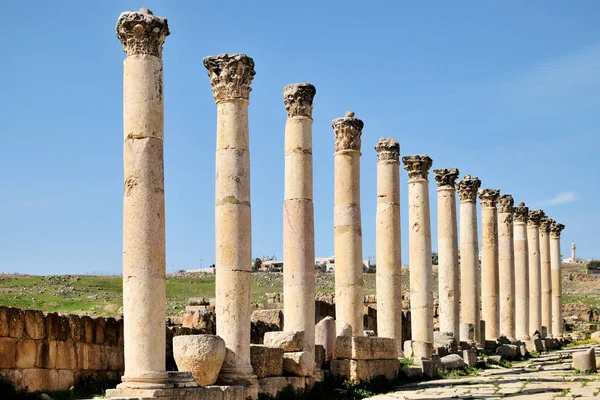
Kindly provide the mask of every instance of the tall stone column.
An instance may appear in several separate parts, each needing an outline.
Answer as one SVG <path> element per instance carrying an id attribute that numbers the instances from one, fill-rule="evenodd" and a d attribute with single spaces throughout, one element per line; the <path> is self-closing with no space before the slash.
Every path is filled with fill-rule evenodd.
<path id="1" fill-rule="evenodd" d="M 353 336 L 363 336 L 363 316 L 364 300 L 362 250 L 362 238 L 360 200 L 360 159 L 361 135 L 364 124 L 362 120 L 355 118 L 353 112 L 347 112 L 345 117 L 333 120 L 332 125 L 334 132 L 335 143 L 334 164 L 334 245 L 335 267 L 335 297 L 336 319 L 351 326 Z M 337 328 L 339 335 L 343 325 L 338 323 Z"/>
<path id="2" fill-rule="evenodd" d="M 398 141 L 391 138 L 380 138 L 375 149 L 378 155 L 377 174 L 377 203 L 376 226 L 376 257 L 377 261 L 376 282 L 377 304 L 377 324 L 378 336 L 395 339 L 399 355 L 402 354 L 403 347 L 402 332 L 402 309 L 398 306 L 401 299 L 401 240 L 400 211 L 399 164 L 400 147 Z"/>
<path id="3" fill-rule="evenodd" d="M 252 259 L 251 250 L 250 165 L 248 124 L 248 110 L 250 86 L 255 74 L 253 59 L 243 54 L 223 54 L 204 58 L 204 65 L 207 69 L 217 107 L 216 196 L 215 210 L 216 246 L 216 303 L 217 335 L 224 339 L 226 346 L 226 354 L 219 378 L 219 383 L 228 384 L 254 385 L 255 379 L 250 361 L 251 272 Z"/>
<path id="4" fill-rule="evenodd" d="M 561 265 L 560 237 L 565 225 L 555 222 L 551 223 L 550 242 L 551 264 L 552 296 L 552 333 L 555 338 L 561 338 L 563 335 L 562 299 Z"/>
<path id="5" fill-rule="evenodd" d="M 482 318 L 485 322 L 485 338 L 494 339 L 500 337 L 499 298 L 499 262 L 497 212 L 497 203 L 500 193 L 498 189 L 484 189 L 479 191 L 479 196 L 482 209 L 482 241 L 481 264 L 481 288 Z"/>
<path id="6" fill-rule="evenodd" d="M 474 328 L 474 339 L 480 345 L 480 288 L 481 282 L 479 270 L 479 262 L 476 199 L 478 190 L 481 185 L 481 181 L 476 177 L 465 175 L 463 179 L 458 182 L 458 191 L 460 199 L 460 253 L 461 259 L 460 263 L 461 269 L 461 323 L 473 324 Z M 468 337 L 461 337 L 460 341 L 468 341 Z"/>
<path id="7" fill-rule="evenodd" d="M 456 196 L 455 182 L 458 178 L 459 172 L 458 168 L 446 168 L 433 170 L 437 184 L 438 212 L 438 253 L 439 297 L 439 316 L 440 332 L 452 332 L 454 336 L 458 341 L 460 330 L 460 289 L 459 274 Z"/>
<path id="8" fill-rule="evenodd" d="M 551 338 L 553 337 L 552 330 L 552 290 L 551 267 L 550 242 L 550 232 L 551 226 L 554 221 L 550 218 L 545 217 L 540 220 L 539 236 L 540 246 L 541 270 L 541 307 L 542 329 L 542 333 L 544 337 Z"/>
<path id="9" fill-rule="evenodd" d="M 527 229 L 528 209 L 522 201 L 513 210 L 514 224 L 513 222 L 514 248 L 515 286 L 515 322 L 516 338 L 519 340 L 529 340 L 529 265 L 528 250 Z"/>
<path id="10" fill-rule="evenodd" d="M 315 329 L 315 298 L 316 284 L 314 238 L 313 177 L 312 150 L 312 117 L 313 99 L 316 93 L 315 87 L 307 83 L 287 85 L 283 91 L 285 108 L 288 117 L 285 128 L 285 196 L 283 209 L 283 258 L 285 266 L 284 271 L 284 329 L 288 331 L 305 331 L 305 350 L 310 359 L 309 364 L 314 364 Z"/>
<path id="11" fill-rule="evenodd" d="M 544 214 L 542 210 L 530 210 L 528 215 L 527 228 L 528 250 L 529 276 L 529 334 L 532 335 L 537 331 L 541 333 L 542 329 L 541 304 L 541 267 L 539 235 L 539 227 L 540 221 Z"/>
<path id="12" fill-rule="evenodd" d="M 125 12 L 120 15 L 115 29 L 127 55 L 124 62 L 123 109 L 124 131 L 124 172 L 123 263 L 124 353 L 125 371 L 120 388 L 149 389 L 168 387 L 165 366 L 166 269 L 165 242 L 164 168 L 163 155 L 164 119 L 162 46 L 169 31 L 166 18 L 154 16 L 147 8 L 137 12 Z"/>
<path id="13" fill-rule="evenodd" d="M 433 344 L 433 280 L 431 248 L 430 210 L 428 180 L 428 172 L 432 165 L 432 159 L 427 155 L 411 155 L 402 157 L 403 165 L 409 176 L 408 186 L 409 226 L 409 256 L 410 278 L 411 328 L 412 341 L 427 343 L 427 347 L 431 348 Z M 429 356 L 428 351 L 423 354 L 415 354 L 416 358 Z M 412 349 L 419 349 L 424 346 L 416 346 Z"/>
<path id="14" fill-rule="evenodd" d="M 511 195 L 506 194 L 499 196 L 498 205 L 498 249 L 499 271 L 499 296 L 500 318 L 500 334 L 512 339 L 516 339 L 515 324 L 515 270 L 514 255 L 513 232 L 513 215 L 514 201 Z"/>

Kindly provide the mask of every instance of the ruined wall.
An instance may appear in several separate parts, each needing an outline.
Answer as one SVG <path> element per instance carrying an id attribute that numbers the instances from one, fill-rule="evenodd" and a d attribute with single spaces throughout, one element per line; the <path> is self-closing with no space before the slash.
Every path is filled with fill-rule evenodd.
<path id="1" fill-rule="evenodd" d="M 91 374 L 99 379 L 120 379 L 124 369 L 122 319 L 106 318 L 94 318 L 87 316 L 66 315 L 14 308 L 0 307 L 0 373 L 11 381 L 19 388 L 27 387 L 29 391 L 46 390 L 66 390 Z"/>

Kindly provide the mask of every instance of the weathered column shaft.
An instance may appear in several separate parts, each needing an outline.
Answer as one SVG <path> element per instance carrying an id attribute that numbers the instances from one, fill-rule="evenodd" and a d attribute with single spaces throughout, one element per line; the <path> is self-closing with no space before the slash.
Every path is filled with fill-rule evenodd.
<path id="1" fill-rule="evenodd" d="M 459 174 L 458 169 L 454 168 L 433 170 L 438 187 L 437 191 L 438 205 L 438 249 L 439 301 L 439 323 L 441 332 L 451 332 L 458 341 L 460 329 L 460 287 L 459 276 L 457 219 L 455 182 Z"/>
<path id="2" fill-rule="evenodd" d="M 164 387 L 168 379 L 165 369 L 166 266 L 165 243 L 164 171 L 163 154 L 164 120 L 162 47 L 169 30 L 166 19 L 152 15 L 148 9 L 142 9 L 138 12 L 125 12 L 120 15 L 117 24 L 117 34 L 127 54 L 124 64 L 124 173 L 123 264 L 124 353 L 125 369 L 122 386 L 134 388 Z"/>
<path id="3" fill-rule="evenodd" d="M 334 245 L 335 267 L 335 298 L 336 320 L 350 325 L 354 336 L 363 336 L 363 314 L 364 302 L 361 219 L 360 202 L 360 155 L 361 135 L 364 124 L 360 119 L 354 118 L 354 112 L 347 112 L 345 117 L 336 119 L 332 122 L 335 138 L 334 171 Z M 338 335 L 343 324 L 337 324 Z"/>
<path id="4" fill-rule="evenodd" d="M 477 178 L 466 174 L 462 181 L 458 181 L 458 191 L 460 199 L 460 237 L 461 295 L 461 323 L 466 323 L 473 324 L 474 328 L 474 339 L 478 344 L 480 339 L 480 288 L 481 282 L 479 270 L 478 243 L 476 201 L 477 192 L 482 182 Z M 469 341 L 466 337 L 461 337 L 460 340 Z"/>
<path id="5" fill-rule="evenodd" d="M 217 106 L 217 132 L 215 209 L 216 247 L 216 303 L 217 335 L 224 339 L 226 346 L 226 355 L 219 379 L 222 384 L 245 383 L 244 377 L 251 377 L 253 372 L 250 360 L 251 270 L 252 261 L 251 248 L 250 167 L 248 121 L 248 110 L 250 87 L 254 74 L 254 62 L 250 57 L 240 54 L 223 54 L 204 58 L 204 63 L 211 81 L 212 89 Z"/>
<path id="6" fill-rule="evenodd" d="M 563 336 L 562 292 L 561 269 L 561 261 L 560 238 L 561 233 L 565 226 L 566 225 L 554 222 L 551 225 L 550 242 L 551 264 L 552 296 L 552 333 L 555 338 L 559 338 Z"/>
<path id="7" fill-rule="evenodd" d="M 514 254 L 515 276 L 515 320 L 516 338 L 520 340 L 529 340 L 529 267 L 527 229 L 528 208 L 522 202 L 514 208 L 514 223 L 513 227 L 514 239 Z"/>
<path id="8" fill-rule="evenodd" d="M 551 267 L 550 242 L 550 233 L 551 225 L 554 221 L 549 218 L 543 218 L 540 222 L 539 234 L 540 242 L 541 276 L 541 308 L 542 330 L 546 338 L 552 338 L 552 290 Z"/>
<path id="9" fill-rule="evenodd" d="M 500 318 L 500 334 L 512 339 L 516 338 L 515 325 L 515 272 L 514 255 L 513 232 L 513 213 L 514 201 L 511 195 L 504 195 L 500 196 L 498 204 L 498 249 L 499 271 L 499 296 Z"/>
<path id="10" fill-rule="evenodd" d="M 409 226 L 409 257 L 410 279 L 411 329 L 412 340 L 429 343 L 430 348 L 433 344 L 433 279 L 431 249 L 430 212 L 428 179 L 428 172 L 432 165 L 432 159 L 426 155 L 409 155 L 401 158 L 409 176 L 408 186 Z"/>
<path id="11" fill-rule="evenodd" d="M 284 88 L 284 101 L 288 118 L 285 127 L 285 191 L 283 211 L 283 225 L 284 295 L 284 329 L 288 331 L 305 331 L 305 349 L 309 358 L 314 359 L 315 334 L 315 298 L 316 284 L 314 238 L 313 179 L 312 146 L 312 104 L 316 90 L 312 84 L 292 84 Z"/>
<path id="12" fill-rule="evenodd" d="M 377 203 L 376 226 L 376 258 L 377 262 L 376 279 L 377 307 L 377 331 L 379 337 L 395 338 L 399 354 L 403 351 L 402 330 L 402 310 L 399 304 L 401 300 L 401 235 L 400 217 L 399 158 L 400 150 L 398 141 L 390 138 L 381 138 L 375 148 L 378 154 L 377 175 Z"/>
<path id="13" fill-rule="evenodd" d="M 496 189 L 484 189 L 478 192 L 482 208 L 482 243 L 481 266 L 482 319 L 485 321 L 485 337 L 492 340 L 500 337 L 499 294 L 498 235 L 497 216 L 497 210 L 496 206 L 500 191 Z"/>
<path id="14" fill-rule="evenodd" d="M 529 334 L 532 335 L 537 331 L 542 333 L 541 298 L 541 267 L 539 233 L 539 224 L 540 220 L 543 216 L 542 210 L 529 210 L 527 226 L 528 250 L 529 276 Z"/>

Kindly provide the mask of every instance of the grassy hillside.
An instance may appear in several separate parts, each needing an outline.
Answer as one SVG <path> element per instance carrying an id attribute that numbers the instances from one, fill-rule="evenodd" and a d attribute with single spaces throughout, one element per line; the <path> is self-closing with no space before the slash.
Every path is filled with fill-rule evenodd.
<path id="1" fill-rule="evenodd" d="M 118 276 L 78 276 L 70 275 L 48 276 L 37 276 L 9 274 L 0 276 L 0 305 L 18 307 L 28 309 L 39 309 L 47 312 L 54 311 L 102 316 L 115 316 L 122 305 L 122 278 Z M 194 274 L 187 273 L 167 275 L 167 310 L 169 314 L 175 314 L 184 309 L 189 297 L 203 297 L 208 299 L 214 297 L 214 276 L 205 274 Z M 600 298 L 597 294 L 600 289 L 600 277 L 586 276 L 584 268 L 564 266 L 563 271 L 563 303 L 579 301 L 595 307 L 600 306 Z M 253 278 L 253 302 L 262 303 L 266 301 L 265 293 L 283 291 L 283 278 L 281 274 L 267 273 L 254 273 Z M 334 292 L 334 274 L 318 274 L 317 287 L 318 292 Z M 364 274 L 365 294 L 375 294 L 375 274 Z M 402 285 L 404 294 L 408 292 L 409 284 L 409 269 L 404 267 Z M 434 266 L 434 292 L 437 292 L 437 268 Z"/>

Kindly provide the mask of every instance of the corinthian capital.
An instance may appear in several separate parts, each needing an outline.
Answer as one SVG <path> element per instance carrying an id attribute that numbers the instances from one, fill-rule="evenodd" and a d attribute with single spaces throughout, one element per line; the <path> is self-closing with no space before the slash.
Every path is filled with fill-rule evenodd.
<path id="1" fill-rule="evenodd" d="M 565 225 L 554 221 L 551 225 L 550 231 L 551 233 L 551 237 L 556 238 L 560 238 L 561 232 L 565 229 Z"/>
<path id="2" fill-rule="evenodd" d="M 375 148 L 377 152 L 378 157 L 378 161 L 390 161 L 399 162 L 400 150 L 399 142 L 392 138 L 380 138 Z"/>
<path id="3" fill-rule="evenodd" d="M 539 227 L 540 221 L 545 215 L 543 211 L 541 210 L 531 210 L 530 212 L 529 210 L 528 218 L 527 222 L 528 226 L 534 226 Z"/>
<path id="4" fill-rule="evenodd" d="M 555 221 L 552 219 L 548 217 L 542 217 L 540 221 L 540 231 L 546 233 L 546 234 L 550 233 L 551 227 L 552 225 Z"/>
<path id="5" fill-rule="evenodd" d="M 511 213 L 513 212 L 514 202 L 513 197 L 509 194 L 504 194 L 499 197 L 498 202 L 498 212 L 501 213 Z"/>
<path id="6" fill-rule="evenodd" d="M 482 207 L 489 208 L 495 208 L 499 198 L 500 194 L 500 190 L 496 189 L 483 189 L 479 190 L 478 194 Z"/>
<path id="7" fill-rule="evenodd" d="M 249 100 L 249 96 L 251 89 L 250 85 L 255 74 L 253 59 L 244 54 L 221 54 L 221 55 L 205 57 L 203 61 L 204 65 L 208 71 L 213 94 L 215 101 L 237 99 L 242 99 Z"/>
<path id="8" fill-rule="evenodd" d="M 355 117 L 354 112 L 348 111 L 344 117 L 335 119 L 332 121 L 332 125 L 334 132 L 334 141 L 335 151 L 352 150 L 360 151 L 361 145 L 361 136 L 364 125 L 363 121 Z"/>
<path id="9" fill-rule="evenodd" d="M 285 108 L 288 117 L 302 116 L 312 118 L 313 103 L 313 99 L 316 93 L 316 89 L 312 84 L 306 83 L 299 83 L 295 84 L 291 84 L 284 87 L 283 91 Z"/>
<path id="10" fill-rule="evenodd" d="M 528 207 L 525 206 L 525 203 L 521 202 L 516 206 L 514 207 L 513 211 L 514 217 L 514 221 L 517 222 L 527 222 L 528 218 L 529 211 Z"/>
<path id="11" fill-rule="evenodd" d="M 455 189 L 455 181 L 458 179 L 459 171 L 457 168 L 444 168 L 442 169 L 437 169 L 433 170 L 435 179 L 439 188 L 450 188 Z"/>
<path id="12" fill-rule="evenodd" d="M 123 46 L 124 50 L 128 56 L 140 54 L 151 55 L 158 57 L 162 57 L 162 52 L 163 44 L 166 38 L 170 33 L 168 27 L 167 19 L 153 15 L 151 11 L 143 7 L 137 12 L 132 11 L 124 12 L 119 16 L 116 27 L 116 33 Z"/>
<path id="13" fill-rule="evenodd" d="M 427 155 L 410 155 L 402 157 L 402 161 L 404 165 L 404 168 L 408 173 L 410 179 L 421 180 L 427 180 L 428 176 L 428 172 L 432 165 L 432 159 Z"/>
<path id="14" fill-rule="evenodd" d="M 461 202 L 475 201 L 478 191 L 481 185 L 481 181 L 477 177 L 473 177 L 470 175 L 465 175 L 463 179 L 458 182 L 458 187 L 457 189 L 459 196 Z"/>

